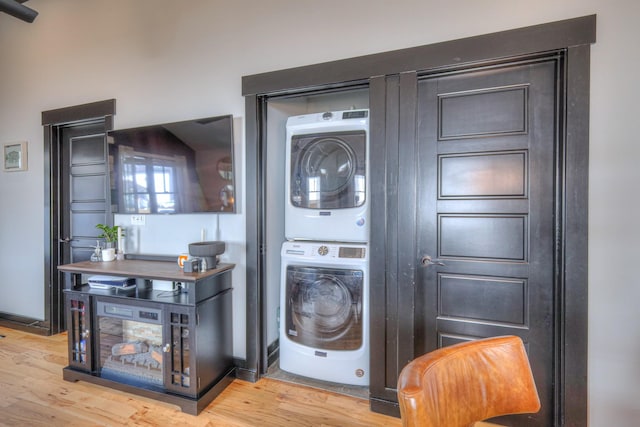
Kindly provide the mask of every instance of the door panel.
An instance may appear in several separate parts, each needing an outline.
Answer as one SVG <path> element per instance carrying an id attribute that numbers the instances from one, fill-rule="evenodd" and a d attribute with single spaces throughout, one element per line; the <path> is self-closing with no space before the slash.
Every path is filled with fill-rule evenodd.
<path id="1" fill-rule="evenodd" d="M 440 176 L 439 199 L 474 198 L 507 198 L 526 197 L 527 181 L 527 159 L 525 150 L 507 153 L 490 153 L 455 155 L 444 155 L 440 157 Z"/>
<path id="2" fill-rule="evenodd" d="M 525 231 L 526 225 L 526 215 L 520 215 L 438 214 L 439 247 L 437 251 L 439 257 L 464 258 L 471 260 L 525 261 L 527 244 Z"/>
<path id="3" fill-rule="evenodd" d="M 498 335 L 519 335 L 526 344 L 543 408 L 535 416 L 518 416 L 502 418 L 500 424 L 522 426 L 551 425 L 553 409 L 553 318 L 555 277 L 554 268 L 554 187 L 556 136 L 556 61 L 549 60 L 428 78 L 418 81 L 417 122 L 417 152 L 418 163 L 416 196 L 417 214 L 417 259 L 427 255 L 438 261 L 419 268 L 417 272 L 415 314 L 415 355 L 463 341 Z"/>
<path id="4" fill-rule="evenodd" d="M 526 84 L 512 86 L 482 87 L 446 93 L 439 93 L 437 97 L 440 122 L 438 128 L 440 141 L 504 134 L 525 134 L 527 129 L 527 110 L 528 88 Z"/>
<path id="5" fill-rule="evenodd" d="M 438 312 L 443 318 L 485 322 L 492 322 L 498 324 L 509 324 L 515 326 L 526 327 L 528 318 L 527 281 L 520 279 L 507 279 L 500 277 L 491 277 L 454 274 L 440 274 L 438 280 L 439 305 Z M 499 305 L 494 301 L 501 301 Z"/>

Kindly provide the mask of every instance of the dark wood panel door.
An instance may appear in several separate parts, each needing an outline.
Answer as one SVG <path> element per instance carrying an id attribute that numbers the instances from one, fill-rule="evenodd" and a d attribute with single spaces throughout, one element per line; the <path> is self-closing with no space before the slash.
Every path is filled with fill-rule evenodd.
<path id="1" fill-rule="evenodd" d="M 109 188 L 108 158 L 106 148 L 106 136 L 104 120 L 61 128 L 62 158 L 60 173 L 60 187 L 58 196 L 60 204 L 60 233 L 58 237 L 60 258 L 59 265 L 89 260 L 98 239 L 100 232 L 95 226 L 100 223 L 111 224 Z M 60 281 L 67 289 L 70 285 L 68 276 L 58 272 Z"/>
<path id="2" fill-rule="evenodd" d="M 542 403 L 542 410 L 537 415 L 510 417 L 500 420 L 503 425 L 540 426 L 552 425 L 553 404 L 554 328 L 554 185 L 556 140 L 557 64 L 553 59 L 426 78 L 418 81 L 417 118 L 416 226 L 415 345 L 416 355 L 459 342 L 497 335 L 518 335 L 525 341 Z"/>

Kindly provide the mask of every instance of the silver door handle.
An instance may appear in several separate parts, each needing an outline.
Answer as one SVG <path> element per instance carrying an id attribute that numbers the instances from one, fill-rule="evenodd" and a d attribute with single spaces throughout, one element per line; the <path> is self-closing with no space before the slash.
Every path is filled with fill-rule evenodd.
<path id="1" fill-rule="evenodd" d="M 70 243 L 72 239 L 69 237 L 67 237 L 63 239 L 58 238 L 59 242 L 60 243 Z"/>
<path id="2" fill-rule="evenodd" d="M 441 260 L 437 259 L 432 259 L 430 255 L 424 255 L 421 260 L 421 264 L 424 266 L 434 265 L 445 266 L 445 265 Z"/>

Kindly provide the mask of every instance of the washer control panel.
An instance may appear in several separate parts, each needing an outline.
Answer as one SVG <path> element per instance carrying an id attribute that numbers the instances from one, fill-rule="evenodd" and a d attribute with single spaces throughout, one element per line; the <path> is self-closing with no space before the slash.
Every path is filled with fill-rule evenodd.
<path id="1" fill-rule="evenodd" d="M 287 242 L 283 249 L 283 255 L 328 259 L 333 259 L 337 258 L 346 259 L 366 259 L 366 245 L 349 245 L 303 242 Z"/>
<path id="2" fill-rule="evenodd" d="M 339 247 L 339 252 L 338 256 L 341 258 L 356 258 L 360 259 L 365 258 L 366 254 L 366 247 Z"/>

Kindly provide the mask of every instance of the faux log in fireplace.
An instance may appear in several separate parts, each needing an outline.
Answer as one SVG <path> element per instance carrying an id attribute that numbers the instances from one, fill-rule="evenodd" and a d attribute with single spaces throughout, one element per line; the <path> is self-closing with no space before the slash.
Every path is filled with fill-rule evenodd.
<path id="1" fill-rule="evenodd" d="M 185 273 L 173 262 L 129 260 L 110 262 L 83 262 L 59 266 L 60 270 L 73 275 L 73 288 L 65 290 L 69 352 L 69 364 L 63 371 L 63 379 L 70 381 L 83 380 L 178 405 L 185 412 L 196 415 L 214 399 L 233 379 L 231 296 L 231 264 L 221 264 L 217 268 L 199 273 Z M 124 291 L 120 289 L 94 289 L 83 282 L 87 275 L 97 274 L 131 278 L 136 278 L 136 288 Z M 154 290 L 152 283 L 153 279 L 173 282 L 173 290 Z"/>

